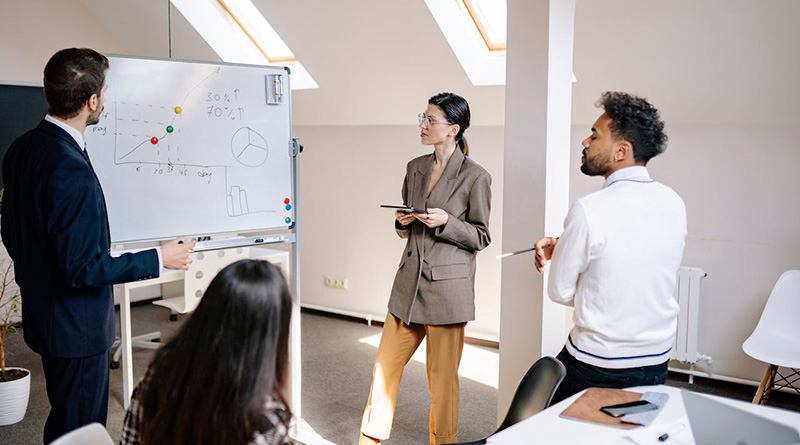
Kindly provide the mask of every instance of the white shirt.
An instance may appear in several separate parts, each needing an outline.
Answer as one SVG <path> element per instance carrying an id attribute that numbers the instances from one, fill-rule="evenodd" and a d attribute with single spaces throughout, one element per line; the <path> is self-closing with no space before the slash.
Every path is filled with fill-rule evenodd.
<path id="1" fill-rule="evenodd" d="M 44 120 L 54 124 L 68 133 L 76 142 L 81 149 L 85 152 L 85 142 L 82 133 L 73 127 L 62 121 L 48 114 L 44 117 Z M 160 273 L 164 272 L 162 253 L 160 247 L 155 248 L 157 254 Z M 121 255 L 121 252 L 114 255 L 113 253 L 112 256 L 117 256 Z"/>
<path id="2" fill-rule="evenodd" d="M 651 179 L 645 167 L 635 166 L 616 171 L 608 177 L 602 190 L 579 199 L 573 204 L 565 221 L 565 228 L 554 250 L 549 276 L 548 291 L 552 301 L 574 307 L 574 326 L 566 343 L 567 350 L 578 360 L 596 366 L 619 369 L 660 364 L 666 361 L 674 339 L 679 308 L 673 296 L 687 232 L 685 203 L 672 189 Z"/>

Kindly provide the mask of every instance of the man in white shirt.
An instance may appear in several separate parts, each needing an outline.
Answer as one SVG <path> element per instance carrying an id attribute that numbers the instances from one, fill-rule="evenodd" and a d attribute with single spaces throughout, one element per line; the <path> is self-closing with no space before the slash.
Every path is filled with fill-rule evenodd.
<path id="1" fill-rule="evenodd" d="M 567 373 L 554 398 L 555 403 L 588 387 L 625 387 L 665 383 L 668 357 L 674 339 L 679 308 L 673 297 L 678 269 L 682 259 L 687 231 L 685 204 L 671 188 L 652 180 L 645 166 L 650 159 L 664 151 L 667 139 L 658 111 L 644 99 L 619 92 L 605 92 L 598 103 L 605 111 L 594 124 L 591 135 L 583 141 L 581 172 L 590 176 L 603 176 L 606 180 L 602 190 L 580 198 L 571 207 L 560 238 L 545 237 L 536 242 L 536 267 L 540 274 L 552 257 L 548 285 L 548 296 L 555 302 L 574 307 L 574 327 L 558 357 L 567 368 Z"/>

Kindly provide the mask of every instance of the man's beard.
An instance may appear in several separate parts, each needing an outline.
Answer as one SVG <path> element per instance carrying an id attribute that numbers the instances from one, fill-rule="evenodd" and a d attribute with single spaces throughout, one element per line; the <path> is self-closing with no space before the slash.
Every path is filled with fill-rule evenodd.
<path id="1" fill-rule="evenodd" d="M 588 158 L 584 153 L 585 162 L 580 167 L 581 172 L 588 176 L 603 176 L 609 171 L 611 167 L 611 163 L 609 162 L 604 163 L 598 155 L 592 158 Z"/>
<path id="2" fill-rule="evenodd" d="M 99 123 L 100 117 L 104 111 L 104 107 L 91 114 L 87 117 L 87 121 L 86 125 L 89 126 Z"/>

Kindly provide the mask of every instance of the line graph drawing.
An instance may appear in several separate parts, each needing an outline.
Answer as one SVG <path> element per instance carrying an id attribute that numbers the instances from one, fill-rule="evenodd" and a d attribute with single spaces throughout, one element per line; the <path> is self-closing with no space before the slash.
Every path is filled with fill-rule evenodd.
<path id="1" fill-rule="evenodd" d="M 195 132 L 206 129 L 196 127 L 209 120 L 229 124 L 218 125 L 210 123 L 206 125 L 222 131 L 246 117 L 246 107 L 239 103 L 241 90 L 237 87 L 222 92 L 210 82 L 220 75 L 220 67 L 216 67 L 192 84 L 178 103 L 143 103 L 115 95 L 112 101 L 113 113 L 105 112 L 103 117 L 107 120 L 93 130 L 103 135 L 109 134 L 113 137 L 114 157 L 113 162 L 117 167 L 131 166 L 139 173 L 157 177 L 169 176 L 179 177 L 211 184 L 219 183 L 225 190 L 227 213 L 230 218 L 257 213 L 277 213 L 265 206 L 252 205 L 248 200 L 248 177 L 252 174 L 242 169 L 256 169 L 265 165 L 269 151 L 266 138 L 249 126 L 237 126 L 230 137 L 230 150 L 227 158 L 201 159 L 209 156 L 207 149 L 199 151 L 193 147 L 184 147 L 182 140 L 183 130 Z M 174 97 L 173 92 L 167 92 L 162 98 Z M 193 129 L 183 127 L 184 122 L 194 125 Z M 124 94 L 115 90 L 113 94 Z"/>

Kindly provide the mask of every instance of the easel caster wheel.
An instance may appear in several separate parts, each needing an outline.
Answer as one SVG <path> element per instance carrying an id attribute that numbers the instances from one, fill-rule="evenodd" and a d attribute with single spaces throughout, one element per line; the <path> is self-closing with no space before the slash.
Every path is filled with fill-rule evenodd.
<path id="1" fill-rule="evenodd" d="M 120 362 L 116 361 L 111 361 L 109 365 L 110 369 L 119 369 L 120 367 Z"/>
<path id="2" fill-rule="evenodd" d="M 169 320 L 173 322 L 177 321 L 178 319 L 178 318 L 177 314 L 170 314 Z"/>

